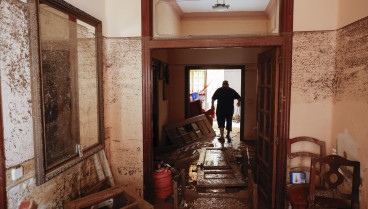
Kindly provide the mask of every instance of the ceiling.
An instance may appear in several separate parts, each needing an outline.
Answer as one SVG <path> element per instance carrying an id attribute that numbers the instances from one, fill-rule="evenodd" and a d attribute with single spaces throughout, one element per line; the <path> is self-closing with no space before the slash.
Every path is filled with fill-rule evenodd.
<path id="1" fill-rule="evenodd" d="M 265 11 L 266 8 L 270 0 L 180 0 L 176 0 L 178 5 L 184 13 L 199 12 L 214 12 L 212 6 L 218 3 L 223 5 L 223 1 L 225 1 L 225 4 L 230 6 L 228 10 L 229 12 L 240 11 Z"/>

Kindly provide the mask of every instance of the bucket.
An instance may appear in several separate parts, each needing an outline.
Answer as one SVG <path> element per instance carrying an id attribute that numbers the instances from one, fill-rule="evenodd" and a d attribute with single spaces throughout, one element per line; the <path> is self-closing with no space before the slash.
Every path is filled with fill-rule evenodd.
<path id="1" fill-rule="evenodd" d="M 172 182 L 172 175 L 168 168 L 161 168 L 158 170 L 154 171 L 153 175 L 154 185 L 155 194 L 156 198 L 163 199 L 165 199 L 173 193 Z"/>

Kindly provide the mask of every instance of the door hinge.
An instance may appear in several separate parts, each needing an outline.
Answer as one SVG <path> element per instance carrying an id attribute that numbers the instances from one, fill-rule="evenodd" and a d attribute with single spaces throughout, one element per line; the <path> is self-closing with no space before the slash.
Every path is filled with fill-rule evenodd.
<path id="1" fill-rule="evenodd" d="M 277 135 L 275 138 L 275 144 L 278 145 L 279 143 L 279 137 Z"/>
<path id="2" fill-rule="evenodd" d="M 282 56 L 280 54 L 278 57 L 278 63 L 280 64 L 282 60 Z"/>

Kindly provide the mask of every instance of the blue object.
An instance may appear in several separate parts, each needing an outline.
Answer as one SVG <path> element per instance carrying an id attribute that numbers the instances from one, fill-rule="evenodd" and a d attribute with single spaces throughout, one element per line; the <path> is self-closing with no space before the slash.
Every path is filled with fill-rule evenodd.
<path id="1" fill-rule="evenodd" d="M 199 99 L 199 93 L 192 93 L 192 101 Z"/>
<path id="2" fill-rule="evenodd" d="M 304 172 L 290 172 L 290 183 L 293 184 L 305 184 L 306 182 L 306 173 Z"/>

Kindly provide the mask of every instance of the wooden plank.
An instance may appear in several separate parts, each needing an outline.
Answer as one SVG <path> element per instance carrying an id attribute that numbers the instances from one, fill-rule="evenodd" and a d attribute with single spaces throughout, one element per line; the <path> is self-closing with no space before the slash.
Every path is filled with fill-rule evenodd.
<path id="1" fill-rule="evenodd" d="M 179 198 L 178 195 L 178 185 L 177 181 L 174 180 L 173 182 L 173 186 L 174 200 L 174 209 L 177 209 L 178 207 L 178 201 L 179 203 L 178 198 Z"/>
<path id="2" fill-rule="evenodd" d="M 253 209 L 258 209 L 258 197 L 257 184 L 254 182 L 251 170 L 249 168 L 248 171 L 248 185 L 249 197 L 248 195 L 249 201 L 252 205 L 251 205 Z"/>
<path id="3" fill-rule="evenodd" d="M 232 153 L 233 150 L 228 148 L 203 148 L 199 150 L 200 156 L 197 165 L 203 165 L 198 167 L 197 174 L 197 187 L 200 188 L 223 187 L 227 188 L 238 187 L 246 187 L 247 185 L 244 177 L 239 166 L 235 161 L 228 161 L 228 149 Z M 216 162 L 210 162 L 212 161 L 218 161 Z"/>
<path id="4" fill-rule="evenodd" d="M 134 202 L 135 200 L 133 197 L 126 193 L 123 187 L 121 187 L 117 186 L 117 187 L 110 188 L 103 191 L 98 192 L 85 197 L 81 198 L 78 199 L 65 204 L 64 207 L 66 209 L 75 209 L 84 208 L 95 204 L 107 200 L 120 194 L 123 194 L 125 198 L 129 201 Z"/>
<path id="5" fill-rule="evenodd" d="M 136 208 L 137 207 L 139 203 L 138 202 L 134 202 L 134 203 L 128 205 L 121 208 L 122 209 L 127 209 Z"/>
<path id="6" fill-rule="evenodd" d="M 206 169 L 228 169 L 230 168 L 230 164 L 228 159 L 226 151 L 222 149 L 206 149 L 203 167 Z"/>
<path id="7" fill-rule="evenodd" d="M 99 191 L 102 187 L 107 185 L 108 179 L 109 178 L 106 178 L 104 179 L 96 184 L 96 185 L 91 188 L 84 193 L 83 196 L 86 196 Z"/>
<path id="8" fill-rule="evenodd" d="M 272 35 L 274 36 L 254 37 L 247 37 L 225 38 L 205 38 L 207 39 L 200 38 L 194 39 L 196 38 L 186 39 L 173 39 L 167 40 L 161 39 L 153 40 L 149 41 L 149 48 L 153 49 L 158 48 L 193 48 L 193 47 L 197 48 L 230 47 L 245 47 L 258 46 L 256 47 L 263 46 L 277 46 L 282 45 L 284 40 L 282 36 L 278 36 Z"/>
<path id="9" fill-rule="evenodd" d="M 105 152 L 106 151 L 102 150 L 97 154 L 99 155 L 99 159 L 101 163 L 101 165 L 105 174 L 105 175 L 109 180 L 109 182 L 110 186 L 114 187 L 115 185 L 110 168 L 106 157 Z"/>

